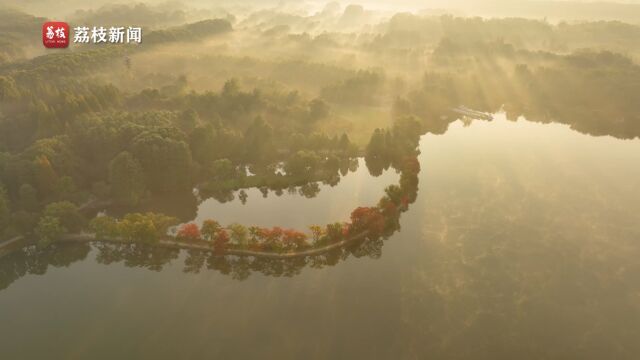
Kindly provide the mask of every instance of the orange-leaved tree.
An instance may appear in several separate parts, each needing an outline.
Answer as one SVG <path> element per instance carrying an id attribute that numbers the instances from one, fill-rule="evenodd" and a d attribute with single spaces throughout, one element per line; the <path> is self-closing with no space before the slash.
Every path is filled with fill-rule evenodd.
<path id="1" fill-rule="evenodd" d="M 176 237 L 181 240 L 192 241 L 201 240 L 201 233 L 198 227 L 195 223 L 189 223 L 181 226 Z"/>

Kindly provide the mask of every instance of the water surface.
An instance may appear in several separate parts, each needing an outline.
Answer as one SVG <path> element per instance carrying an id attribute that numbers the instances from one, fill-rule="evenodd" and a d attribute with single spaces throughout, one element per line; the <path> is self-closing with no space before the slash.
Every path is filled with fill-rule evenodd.
<path id="1" fill-rule="evenodd" d="M 265 196 L 260 190 L 255 188 L 246 190 L 247 198 L 244 204 L 236 195 L 233 201 L 222 203 L 213 198 L 205 199 L 198 207 L 198 212 L 194 222 L 200 224 L 207 219 L 214 219 L 223 224 L 237 223 L 265 227 L 278 226 L 305 230 L 310 225 L 324 225 L 330 223 L 345 221 L 349 216 L 351 211 L 359 206 L 375 206 L 379 200 L 384 194 L 384 190 L 387 186 L 398 183 L 399 175 L 391 168 L 378 177 L 371 177 L 365 165 L 364 159 L 358 159 L 358 165 L 356 170 L 341 177 L 339 183 L 333 186 L 317 183 L 317 195 L 310 197 L 305 196 L 298 186 L 291 191 L 285 191 L 279 196 L 272 191 Z"/>
<path id="2" fill-rule="evenodd" d="M 583 135 L 565 125 L 507 121 L 499 113 L 494 122 L 453 123 L 444 135 L 424 135 L 421 141 L 419 198 L 401 218 L 402 229 L 385 242 L 381 253 L 348 259 L 320 269 L 308 266 L 293 276 L 268 276 L 257 272 L 242 277 L 212 269 L 210 260 L 199 264 L 191 253 L 155 254 L 171 261 L 163 266 L 155 266 L 148 253 L 140 252 L 138 261 L 111 262 L 90 246 L 65 247 L 35 256 L 20 253 L 0 260 L 0 277 L 4 289 L 0 291 L 0 344 L 4 358 L 175 359 L 179 358 L 446 359 L 636 359 L 640 357 L 640 159 L 640 141 Z M 331 199 L 308 208 L 297 197 L 251 197 L 245 206 L 201 204 L 201 214 L 211 205 L 211 215 L 248 224 L 274 225 L 282 210 L 263 217 L 262 209 L 289 209 L 318 224 L 349 213 L 328 208 L 340 202 L 329 187 L 321 192 Z M 366 201 L 380 197 L 380 187 L 373 185 L 371 194 L 353 198 Z M 358 189 L 367 194 L 366 180 Z M 291 220 L 293 226 L 307 221 Z"/>

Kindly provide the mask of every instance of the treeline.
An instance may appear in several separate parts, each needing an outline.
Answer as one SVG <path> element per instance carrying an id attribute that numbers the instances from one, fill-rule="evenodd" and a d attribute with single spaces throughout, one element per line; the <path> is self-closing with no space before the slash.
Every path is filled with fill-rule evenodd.
<path id="1" fill-rule="evenodd" d="M 390 167 L 399 168 L 406 167 L 405 161 L 407 156 L 417 156 L 420 137 L 423 132 L 423 125 L 417 118 L 410 116 L 398 117 L 390 129 L 376 129 L 372 135 L 365 152 L 365 159 L 368 170 L 374 176 L 380 176 L 382 172 Z"/>
<path id="2" fill-rule="evenodd" d="M 461 105 L 488 112 L 496 112 L 503 108 L 511 120 L 523 115 L 530 121 L 556 122 L 564 123 L 581 132 L 596 135 L 610 135 L 620 138 L 634 138 L 640 135 L 640 103 L 635 95 L 640 91 L 640 66 L 627 56 L 606 51 L 583 50 L 561 55 L 545 52 L 532 52 L 525 50 L 517 50 L 509 44 L 501 42 L 476 43 L 472 46 L 467 46 L 445 39 L 434 53 L 433 60 L 439 65 L 426 73 L 420 87 L 397 99 L 394 109 L 396 116 L 414 115 L 422 119 L 427 130 L 438 134 L 446 131 L 449 122 L 458 118 L 451 115 L 451 109 Z"/>
<path id="3" fill-rule="evenodd" d="M 383 91 L 393 87 L 378 70 L 355 70 L 351 67 L 290 60 L 280 62 L 216 55 L 217 61 L 240 72 L 248 63 L 257 82 L 278 79 L 312 84 L 302 89 L 310 93 L 285 90 L 241 89 L 238 82 L 230 79 L 219 91 L 191 91 L 188 77 L 176 74 L 177 81 L 167 86 L 130 92 L 99 81 L 94 74 L 109 65 L 122 69 L 122 74 L 131 74 L 130 54 L 143 50 L 144 46 L 103 46 L 51 54 L 20 62 L 0 63 L 0 236 L 31 232 L 41 223 L 56 231 L 58 225 L 68 229 L 61 218 L 43 216 L 50 204 L 72 203 L 78 212 L 94 200 L 112 201 L 132 207 L 152 198 L 179 193 L 190 197 L 194 187 L 223 201 L 232 199 L 236 191 L 252 187 L 277 193 L 297 187 L 307 197 L 318 193 L 319 183 L 336 184 L 341 176 L 354 169 L 354 157 L 364 154 L 369 171 L 375 175 L 392 166 L 400 166 L 404 155 L 415 153 L 420 134 L 426 131 L 442 134 L 454 117 L 450 109 L 463 105 L 482 111 L 493 112 L 504 109 L 512 120 L 521 114 L 534 121 L 559 121 L 585 133 L 630 138 L 640 135 L 639 67 L 630 57 L 607 51 L 564 51 L 563 36 L 572 36 L 572 45 L 581 34 L 598 32 L 598 38 L 634 48 L 635 25 L 616 23 L 558 24 L 522 19 L 437 18 L 400 14 L 379 29 L 380 36 L 365 34 L 288 35 L 286 28 L 268 33 L 258 32 L 259 42 L 284 45 L 292 43 L 297 52 L 322 46 L 324 59 L 342 57 L 344 48 L 360 51 L 345 57 L 345 63 L 373 53 L 375 67 L 379 51 L 389 51 L 401 65 L 402 56 L 409 54 L 430 65 L 425 75 L 405 69 L 401 75 L 414 90 L 394 92 L 393 127 L 374 131 L 367 148 L 360 148 L 352 142 L 353 134 L 320 131 L 341 109 L 380 108 Z M 227 20 L 209 20 L 144 34 L 142 42 L 161 43 L 196 40 L 233 30 Z M 211 69 L 211 58 L 203 57 L 199 64 L 205 72 Z M 16 16 L 15 21 L 29 27 L 34 18 Z"/>
<path id="4" fill-rule="evenodd" d="M 205 221 L 201 227 L 191 224 L 184 224 L 176 234 L 176 240 L 188 244 L 212 244 L 210 251 L 188 250 L 184 265 L 184 272 L 196 273 L 206 269 L 217 271 L 238 280 L 246 280 L 253 272 L 271 276 L 293 276 L 298 274 L 306 267 L 320 268 L 335 265 L 351 257 L 380 258 L 385 240 L 400 229 L 400 215 L 417 199 L 419 166 L 414 148 L 406 154 L 397 153 L 397 169 L 401 174 L 400 184 L 388 187 L 376 207 L 359 207 L 353 211 L 348 222 L 310 227 L 310 235 L 293 230 L 274 228 L 247 227 L 237 224 L 224 227 L 212 220 Z M 77 231 L 87 225 L 76 208 L 67 201 L 48 206 L 36 230 L 41 234 L 39 246 L 30 246 L 4 256 L 0 270 L 0 291 L 26 274 L 44 274 L 50 266 L 61 267 L 85 259 L 93 247 L 97 251 L 96 260 L 103 265 L 122 261 L 128 266 L 140 267 L 156 271 L 179 257 L 180 250 L 152 245 L 166 236 L 168 228 L 175 223 L 176 219 L 161 215 L 132 213 L 118 220 L 107 216 L 97 217 L 90 224 L 97 237 L 121 241 L 118 243 L 96 243 L 91 246 L 84 243 L 69 245 L 57 243 L 47 246 L 55 237 L 67 232 Z M 288 259 L 275 259 L 267 257 L 253 256 L 248 257 L 226 256 L 225 252 L 232 249 L 247 249 L 252 251 L 277 253 L 321 248 L 347 239 L 356 236 L 350 243 L 314 255 Z M 402 143 L 400 137 L 406 125 L 412 121 L 408 120 L 398 125 L 394 131 L 397 143 Z M 411 137 L 404 140 L 417 146 L 416 135 L 407 133 Z M 3 209 L 0 201 L 0 216 Z"/>
<path id="5" fill-rule="evenodd" d="M 96 72 L 103 69 L 105 65 L 109 64 L 115 59 L 122 58 L 130 48 L 124 45 L 101 45 L 84 50 L 80 50 L 51 53 L 24 61 L 11 63 L 1 68 L 1 74 L 13 77 L 16 81 L 25 86 L 36 87 L 37 84 L 43 85 L 44 80 L 52 86 L 57 80 L 72 77 L 77 78 L 84 75 L 92 75 Z"/>
<path id="6" fill-rule="evenodd" d="M 159 28 L 171 25 L 175 25 L 187 22 L 188 16 L 187 12 L 178 6 L 165 5 L 155 6 L 143 3 L 132 3 L 126 4 L 111 4 L 103 5 L 95 9 L 80 9 L 74 12 L 71 18 L 70 22 L 76 24 L 98 24 L 101 26 L 122 26 L 126 24 L 145 27 Z"/>
<path id="7" fill-rule="evenodd" d="M 431 16 L 424 16 L 402 13 L 394 16 L 386 23 L 379 25 L 380 34 L 370 41 L 367 47 L 372 50 L 384 50 L 433 47 L 443 39 L 450 39 L 465 45 L 481 42 L 504 41 L 517 47 L 532 50 L 563 51 L 564 52 L 589 47 L 625 52 L 640 52 L 640 26 L 633 24 L 616 21 L 562 22 L 555 24 L 546 21 L 521 18 L 502 18 L 456 17 L 448 15 L 439 17 Z"/>

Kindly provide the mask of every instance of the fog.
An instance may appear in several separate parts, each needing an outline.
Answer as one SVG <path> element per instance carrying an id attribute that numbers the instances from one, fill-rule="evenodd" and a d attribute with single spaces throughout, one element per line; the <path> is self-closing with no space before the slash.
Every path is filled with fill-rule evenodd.
<path id="1" fill-rule="evenodd" d="M 357 1 L 309 1 L 286 0 L 274 1 L 241 0 L 231 2 L 222 0 L 208 1 L 198 0 L 188 1 L 166 1 L 162 0 L 138 2 L 110 1 L 101 0 L 90 2 L 74 0 L 66 1 L 62 5 L 53 0 L 3 0 L 0 4 L 23 10 L 46 17 L 56 16 L 65 18 L 86 15 L 96 12 L 114 13 L 114 8 L 136 4 L 145 4 L 156 10 L 163 10 L 166 16 L 172 17 L 174 22 L 182 18 L 196 19 L 222 12 L 231 12 L 237 14 L 266 9 L 282 11 L 306 16 L 324 12 L 328 14 L 341 12 L 350 5 L 362 6 L 366 15 L 372 18 L 384 17 L 396 12 L 410 12 L 418 14 L 440 15 L 447 14 L 464 16 L 507 17 L 524 17 L 553 20 L 618 20 L 636 23 L 640 21 L 640 2 L 634 0 L 606 1 L 573 0 L 437 0 Z M 145 16 L 150 14 L 138 8 L 138 16 Z"/>
<path id="2" fill-rule="evenodd" d="M 319 2 L 315 1 L 156 1 L 145 2 L 0 0 L 0 300 L 20 310 L 0 312 L 0 322 L 14 325 L 0 331 L 0 346 L 15 358 L 42 357 L 50 349 L 60 357 L 119 358 L 134 346 L 140 358 L 181 358 L 187 346 L 191 354 L 244 354 L 288 358 L 423 358 L 430 353 L 442 358 L 532 359 L 597 358 L 637 359 L 640 333 L 638 246 L 640 175 L 637 171 L 640 125 L 640 2 L 536 1 L 532 0 Z M 41 29 L 49 20 L 66 21 L 71 29 L 67 48 L 46 48 Z M 50 337 L 50 308 L 75 321 L 69 338 Z M 98 324 L 122 324 L 122 303 L 130 307 L 135 319 L 125 333 Z M 112 34 L 121 26 L 127 40 L 97 40 L 100 26 Z M 74 313 L 82 308 L 104 310 L 102 319 Z M 26 332 L 44 346 L 19 346 L 32 338 L 19 336 Z M 92 39 L 74 41 L 86 26 Z M 302 314 L 313 313 L 314 324 L 303 323 Z M 170 328 L 159 313 L 175 316 Z M 140 28 L 140 41 L 128 36 Z"/>

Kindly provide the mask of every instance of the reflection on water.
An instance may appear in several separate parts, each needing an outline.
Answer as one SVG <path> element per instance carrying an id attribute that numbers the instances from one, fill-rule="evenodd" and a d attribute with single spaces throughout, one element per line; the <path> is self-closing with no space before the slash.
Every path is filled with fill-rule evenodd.
<path id="1" fill-rule="evenodd" d="M 588 136 L 572 131 L 566 125 L 508 121 L 499 113 L 494 122 L 452 123 L 444 135 L 426 135 L 422 137 L 420 187 L 417 200 L 400 220 L 402 229 L 372 249 L 330 254 L 321 262 L 263 262 L 247 259 L 213 257 L 202 253 L 129 246 L 97 245 L 24 250 L 1 259 L 0 324 L 0 345 L 9 358 L 94 358 L 239 358 L 384 358 L 509 359 L 637 359 L 640 351 L 640 191 L 640 141 Z M 262 213 L 251 213 L 252 206 L 265 209 L 279 201 L 298 201 L 297 197 L 250 196 L 246 205 L 216 205 L 215 217 L 223 217 L 229 206 L 237 206 L 247 217 L 229 211 L 228 220 L 259 224 Z M 381 187 L 371 192 L 376 200 L 387 182 L 381 180 Z M 323 209 L 332 218 L 341 214 Z M 64 333 L 55 330 L 64 324 Z"/>
<path id="2" fill-rule="evenodd" d="M 454 123 L 445 136 L 426 136 L 423 141 L 421 192 L 418 202 L 404 220 L 402 229 L 413 228 L 418 239 L 412 249 L 395 254 L 412 264 L 405 279 L 409 294 L 403 298 L 403 307 L 411 309 L 426 308 L 431 316 L 428 322 L 408 322 L 409 330 L 418 338 L 447 340 L 446 350 L 439 350 L 451 357 L 467 357 L 481 348 L 488 359 L 488 353 L 516 355 L 525 352 L 528 358 L 577 358 L 581 359 L 636 358 L 640 353 L 636 339 L 640 334 L 640 205 L 640 141 L 619 141 L 610 137 L 589 137 L 571 131 L 564 125 L 545 125 L 523 122 L 511 123 L 499 117 L 496 123 L 477 123 L 466 129 Z"/>
<path id="3" fill-rule="evenodd" d="M 215 219 L 224 224 L 236 223 L 266 227 L 275 226 L 280 226 L 288 228 L 305 229 L 310 225 L 333 223 L 347 219 L 352 210 L 360 206 L 371 206 L 376 205 L 387 186 L 398 183 L 399 176 L 394 170 L 388 170 L 378 177 L 371 177 L 364 163 L 364 159 L 359 159 L 357 170 L 342 177 L 339 183 L 333 186 L 321 184 L 316 184 L 318 192 L 312 198 L 304 194 L 304 189 L 294 188 L 290 191 L 281 193 L 270 192 L 265 195 L 260 189 L 252 189 L 246 190 L 247 197 L 245 205 L 239 198 L 227 203 L 222 203 L 212 198 L 206 200 L 199 205 L 198 215 L 194 221 L 200 225 L 205 219 Z"/>

